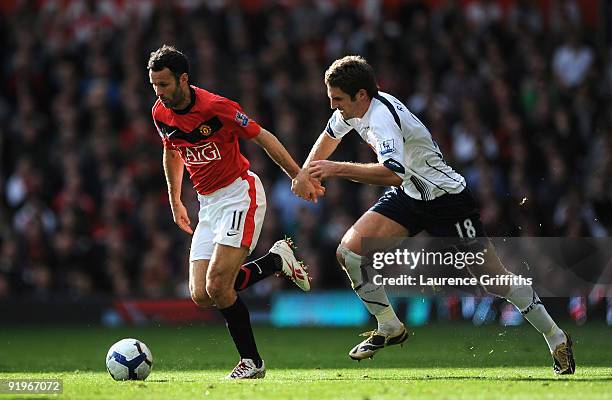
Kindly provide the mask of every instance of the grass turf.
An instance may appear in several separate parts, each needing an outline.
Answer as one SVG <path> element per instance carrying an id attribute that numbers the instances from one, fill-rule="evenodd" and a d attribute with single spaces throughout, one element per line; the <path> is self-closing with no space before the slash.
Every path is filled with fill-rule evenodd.
<path id="1" fill-rule="evenodd" d="M 571 328 L 578 368 L 575 376 L 556 377 L 552 373 L 551 362 L 544 340 L 530 327 L 507 328 L 496 326 L 475 327 L 467 324 L 438 324 L 414 329 L 403 348 L 394 347 L 383 350 L 373 359 L 358 363 L 349 359 L 346 353 L 359 339 L 357 329 L 315 328 L 285 329 L 255 327 L 260 351 L 269 367 L 265 380 L 243 381 L 225 381 L 221 378 L 236 364 L 237 356 L 225 328 L 221 326 L 103 328 L 99 327 L 54 327 L 4 328 L 0 330 L 0 379 L 19 378 L 38 379 L 61 378 L 65 392 L 61 395 L 0 395 L 0 399 L 11 397 L 27 398 L 106 399 L 156 399 L 206 398 L 215 399 L 378 399 L 433 398 L 471 399 L 498 398 L 508 399 L 531 398 L 609 399 L 612 392 L 612 328 L 593 323 Z M 154 370 L 145 382 L 114 382 L 105 370 L 104 359 L 109 345 L 124 337 L 135 337 L 145 342 L 154 354 Z"/>

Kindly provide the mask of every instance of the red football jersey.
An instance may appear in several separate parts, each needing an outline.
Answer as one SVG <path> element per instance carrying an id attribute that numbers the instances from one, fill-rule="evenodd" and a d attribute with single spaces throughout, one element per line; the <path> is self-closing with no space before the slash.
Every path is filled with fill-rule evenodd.
<path id="1" fill-rule="evenodd" d="M 191 102 L 185 110 L 166 109 L 158 98 L 152 109 L 153 120 L 166 148 L 178 151 L 187 168 L 196 191 L 202 195 L 209 194 L 230 184 L 249 169 L 250 163 L 240 152 L 238 137 L 250 139 L 260 134 L 260 126 L 244 114 L 239 104 L 230 100 L 197 87 L 191 86 Z"/>

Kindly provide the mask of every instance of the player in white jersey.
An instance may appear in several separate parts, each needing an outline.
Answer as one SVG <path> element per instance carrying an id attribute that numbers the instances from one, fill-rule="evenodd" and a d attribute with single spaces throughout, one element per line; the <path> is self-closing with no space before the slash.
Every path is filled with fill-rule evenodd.
<path id="1" fill-rule="evenodd" d="M 402 180 L 401 188 L 411 198 L 419 200 L 432 200 L 446 194 L 458 194 L 466 188 L 465 179 L 444 162 L 440 149 L 422 122 L 415 116 L 398 100 L 390 94 L 379 92 L 370 100 L 370 106 L 361 118 L 344 119 L 341 111 L 336 109 L 326 127 L 326 133 L 334 139 L 340 139 L 354 129 L 376 152 L 378 161 L 392 171 L 396 172 Z"/>
<path id="2" fill-rule="evenodd" d="M 386 346 L 403 343 L 407 337 L 407 331 L 396 315 L 382 286 L 378 286 L 364 278 L 362 273 L 363 253 L 360 242 L 363 237 L 411 237 L 423 231 L 434 237 L 482 238 L 486 236 L 480 218 L 478 206 L 466 186 L 465 179 L 445 163 L 439 148 L 424 125 L 399 100 L 388 94 L 379 92 L 373 69 L 364 59 L 358 56 L 348 56 L 335 61 L 324 74 L 331 108 L 335 110 L 326 127 L 314 145 L 302 169 L 292 183 L 292 190 L 299 196 L 306 197 L 306 183 L 313 177 L 321 180 L 332 177 L 339 177 L 363 183 L 393 187 L 346 232 L 337 250 L 338 260 L 350 279 L 353 288 L 370 313 L 376 317 L 378 324 L 377 329 L 367 334 L 368 338 L 355 346 L 348 354 L 352 359 L 359 360 L 370 357 Z M 575 369 L 571 338 L 555 324 L 531 286 L 524 285 L 486 286 L 488 292 L 505 298 L 517 307 L 529 322 L 544 336 L 554 360 L 554 371 L 558 374 L 572 374 Z M 344 136 L 354 130 L 376 151 L 377 163 L 336 162 L 327 160 Z M 487 239 L 485 245 L 492 256 L 487 258 L 486 268 L 470 272 L 475 275 L 484 273 L 506 275 L 510 274 L 501 263 Z"/>

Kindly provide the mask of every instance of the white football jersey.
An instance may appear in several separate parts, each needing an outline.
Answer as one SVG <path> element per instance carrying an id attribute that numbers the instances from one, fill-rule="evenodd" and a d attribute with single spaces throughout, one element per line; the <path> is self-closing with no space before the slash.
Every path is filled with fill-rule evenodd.
<path id="1" fill-rule="evenodd" d="M 394 97 L 386 93 L 379 92 L 372 100 L 369 108 L 362 118 L 343 119 L 339 110 L 335 111 L 329 120 L 325 130 L 328 135 L 336 139 L 340 139 L 354 129 L 376 152 L 378 161 L 397 174 L 403 180 L 402 188 L 408 196 L 417 200 L 432 200 L 447 193 L 454 194 L 461 192 L 466 186 L 465 179 L 446 164 L 439 148 L 428 130 L 420 120 L 408 110 L 406 106 Z"/>

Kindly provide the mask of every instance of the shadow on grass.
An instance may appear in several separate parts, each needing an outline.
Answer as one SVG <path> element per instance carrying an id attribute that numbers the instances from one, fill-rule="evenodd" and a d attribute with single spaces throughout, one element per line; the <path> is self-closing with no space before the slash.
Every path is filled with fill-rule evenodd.
<path id="1" fill-rule="evenodd" d="M 502 367 L 515 368 L 519 373 L 521 368 L 540 368 L 548 372 L 552 363 L 548 349 L 540 334 L 527 325 L 506 328 L 493 325 L 475 327 L 470 324 L 454 323 L 432 325 L 414 328 L 408 342 L 401 348 L 386 349 L 372 360 L 356 363 L 348 358 L 347 352 L 361 338 L 355 335 L 358 328 L 281 328 L 259 326 L 255 329 L 259 348 L 268 365 L 273 369 L 348 370 L 352 371 L 389 369 L 442 368 L 473 369 Z M 236 351 L 225 327 L 216 325 L 208 326 L 198 325 L 189 327 L 157 326 L 112 328 L 75 326 L 71 327 L 38 326 L 0 329 L 0 373 L 39 373 L 104 372 L 104 358 L 109 345 L 124 337 L 135 337 L 147 343 L 155 358 L 155 370 L 159 372 L 176 372 L 192 370 L 204 372 L 221 368 L 231 369 L 236 359 Z M 587 367 L 609 367 L 612 356 L 612 338 L 609 327 L 599 323 L 572 328 L 579 371 Z"/>
<path id="2" fill-rule="evenodd" d="M 392 377 L 372 377 L 362 378 L 363 381 L 402 381 L 406 382 L 425 381 L 477 381 L 482 382 L 486 381 L 497 382 L 546 382 L 552 384 L 564 384 L 568 382 L 607 382 L 612 381 L 612 376 L 599 376 L 579 377 L 575 376 L 543 378 L 515 377 L 490 377 L 468 376 L 447 376 L 425 377 L 401 377 L 396 376 Z M 316 381 L 348 381 L 353 382 L 357 379 L 354 377 L 335 377 L 307 379 L 301 379 L 298 377 L 293 377 L 286 381 L 299 381 L 303 380 Z"/>

